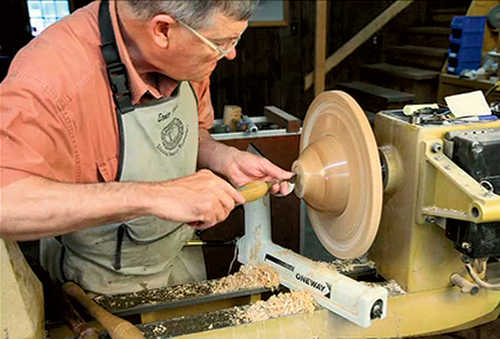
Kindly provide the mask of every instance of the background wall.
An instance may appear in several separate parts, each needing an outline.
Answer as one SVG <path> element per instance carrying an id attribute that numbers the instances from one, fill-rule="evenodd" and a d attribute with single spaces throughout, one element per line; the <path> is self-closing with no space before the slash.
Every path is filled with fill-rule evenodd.
<path id="1" fill-rule="evenodd" d="M 224 104 L 236 104 L 242 106 L 247 115 L 261 115 L 263 106 L 273 104 L 302 119 L 314 96 L 312 88 L 307 91 L 303 90 L 305 75 L 314 70 L 314 58 L 316 1 L 289 0 L 288 4 L 289 8 L 289 24 L 284 27 L 250 27 L 244 35 L 237 49 L 239 54 L 236 60 L 230 62 L 226 61 L 221 62 L 212 77 L 213 102 L 216 114 L 220 117 Z M 392 0 L 381 0 L 379 1 L 330 1 L 328 15 L 327 56 L 332 54 L 388 6 Z M 359 64 L 370 62 L 378 62 L 382 56 L 381 44 L 369 41 L 331 72 L 327 76 L 327 88 L 332 88 L 337 81 L 347 81 L 359 75 Z"/>
<path id="2" fill-rule="evenodd" d="M 316 1 L 289 0 L 288 4 L 289 8 L 289 24 L 284 27 L 249 27 L 237 48 L 238 56 L 234 61 L 221 61 L 212 78 L 212 90 L 213 102 L 217 117 L 221 117 L 224 104 L 236 104 L 242 106 L 245 113 L 252 116 L 261 114 L 263 106 L 273 104 L 302 119 L 305 115 L 307 108 L 314 97 L 312 88 L 307 91 L 303 90 L 305 75 L 314 70 L 314 57 Z M 326 89 L 334 89 L 337 82 L 348 82 L 360 79 L 361 65 L 385 61 L 384 46 L 395 44 L 405 44 L 407 39 L 406 28 L 417 25 L 425 25 L 430 19 L 432 10 L 448 8 L 467 8 L 471 0 L 434 0 L 432 1 L 416 1 L 396 17 L 330 72 L 326 75 Z M 328 1 L 327 57 L 331 55 L 394 2 L 394 0 L 360 1 Z"/>
<path id="3" fill-rule="evenodd" d="M 223 106 L 229 104 L 241 105 L 245 114 L 252 116 L 261 115 L 264 105 L 275 105 L 302 119 L 313 96 L 313 90 L 303 91 L 304 76 L 314 69 L 314 45 L 316 5 L 315 1 L 288 0 L 289 12 L 288 25 L 277 27 L 249 27 L 237 48 L 238 56 L 234 61 L 222 60 L 212 76 L 212 98 L 217 118 L 221 117 Z M 389 0 L 365 1 L 354 1 L 330 1 L 328 17 L 328 57 L 386 8 L 393 1 Z M 14 55 L 16 51 L 30 40 L 28 17 L 24 0 L 1 0 L 0 11 L 4 17 L 1 21 L 0 42 L 0 55 Z M 371 39 L 327 75 L 327 88 L 332 88 L 337 81 L 350 81 L 359 76 L 359 65 L 368 62 L 377 62 L 383 58 L 382 43 L 388 39 L 387 30 L 383 29 L 375 39 Z M 408 25 L 424 13 L 425 1 L 417 1 L 395 20 L 397 26 Z M 88 4 L 91 0 L 70 0 L 70 7 L 72 11 Z M 8 64 L 4 63 L 0 68 L 0 72 L 5 70 Z M 436 3 L 455 3 L 450 1 L 432 1 Z"/>

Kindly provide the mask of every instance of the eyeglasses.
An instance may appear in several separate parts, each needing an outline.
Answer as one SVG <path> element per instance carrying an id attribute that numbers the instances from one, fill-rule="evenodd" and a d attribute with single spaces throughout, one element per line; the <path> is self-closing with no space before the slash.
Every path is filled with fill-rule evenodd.
<path id="1" fill-rule="evenodd" d="M 218 59 L 221 59 L 227 56 L 236 46 L 240 40 L 243 33 L 242 32 L 235 38 L 228 40 L 228 42 L 220 44 L 214 42 L 205 37 L 200 33 L 196 30 L 180 20 L 176 20 L 181 24 L 189 30 L 207 45 L 219 53 Z"/>

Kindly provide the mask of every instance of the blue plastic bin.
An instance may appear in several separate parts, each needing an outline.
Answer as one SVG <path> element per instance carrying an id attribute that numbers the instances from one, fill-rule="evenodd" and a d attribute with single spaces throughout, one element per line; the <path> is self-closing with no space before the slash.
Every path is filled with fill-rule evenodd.
<path id="1" fill-rule="evenodd" d="M 451 74 L 460 74 L 465 69 L 478 69 L 481 65 L 482 49 L 486 20 L 486 16 L 457 16 L 453 18 L 451 25 L 450 44 L 448 52 L 448 64 L 447 71 Z"/>
<path id="2" fill-rule="evenodd" d="M 482 46 L 478 48 L 479 47 L 466 47 L 456 44 L 450 44 L 450 47 L 448 51 L 448 57 L 461 59 L 460 60 L 469 62 L 472 61 L 481 61 L 482 53 Z"/>
<path id="3" fill-rule="evenodd" d="M 451 44 L 456 44 L 467 47 L 482 47 L 483 40 L 484 36 L 484 32 L 478 32 L 466 33 L 462 34 L 459 38 L 454 37 L 453 30 L 449 40 Z M 456 33 L 455 36 L 457 36 Z"/>
<path id="4" fill-rule="evenodd" d="M 486 20 L 487 16 L 455 16 L 452 21 L 451 26 L 452 31 L 454 30 L 458 31 L 467 32 L 484 32 L 485 28 Z"/>
<path id="5" fill-rule="evenodd" d="M 447 71 L 449 74 L 460 75 L 463 70 L 475 70 L 481 67 L 481 61 L 463 61 L 457 58 L 449 58 L 448 61 Z"/>

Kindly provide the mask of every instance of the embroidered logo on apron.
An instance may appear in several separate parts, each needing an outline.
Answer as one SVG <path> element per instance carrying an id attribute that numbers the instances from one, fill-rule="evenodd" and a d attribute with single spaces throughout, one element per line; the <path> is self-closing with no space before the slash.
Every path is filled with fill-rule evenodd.
<path id="1" fill-rule="evenodd" d="M 176 105 L 175 105 L 172 111 L 168 112 L 160 112 L 158 115 L 157 121 L 158 123 L 162 122 L 162 121 L 167 119 L 176 111 L 179 106 L 178 104 Z"/>
<path id="2" fill-rule="evenodd" d="M 157 121 L 158 123 L 162 122 L 162 121 L 167 119 L 171 116 L 172 112 L 168 112 L 166 113 L 160 112 L 158 115 Z"/>
<path id="3" fill-rule="evenodd" d="M 166 127 L 164 127 L 161 133 L 161 145 L 157 146 L 158 150 L 167 156 L 172 156 L 176 154 L 183 146 L 187 136 L 189 130 L 189 126 L 185 126 L 183 122 L 179 118 L 175 117 Z"/>

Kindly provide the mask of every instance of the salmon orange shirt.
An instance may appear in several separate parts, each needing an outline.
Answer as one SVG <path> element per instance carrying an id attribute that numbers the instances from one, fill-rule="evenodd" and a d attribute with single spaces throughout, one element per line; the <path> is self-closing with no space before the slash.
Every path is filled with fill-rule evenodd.
<path id="1" fill-rule="evenodd" d="M 109 86 L 105 63 L 101 53 L 98 14 L 100 2 L 97 1 L 50 26 L 18 53 L 12 63 L 7 76 L 0 85 L 0 145 L 1 151 L 0 178 L 2 187 L 27 176 L 34 175 L 62 182 L 75 183 L 90 183 L 115 180 L 118 170 L 119 148 L 119 135 L 114 101 Z M 112 0 L 110 6 L 112 19 L 120 55 L 127 69 L 134 104 L 169 96 L 177 86 L 178 82 L 160 75 L 157 88 L 150 87 L 139 76 L 133 66 L 118 28 L 115 4 Z M 210 98 L 209 78 L 199 82 L 192 82 L 199 100 L 199 124 L 201 128 L 209 129 L 213 123 L 213 110 Z"/>

